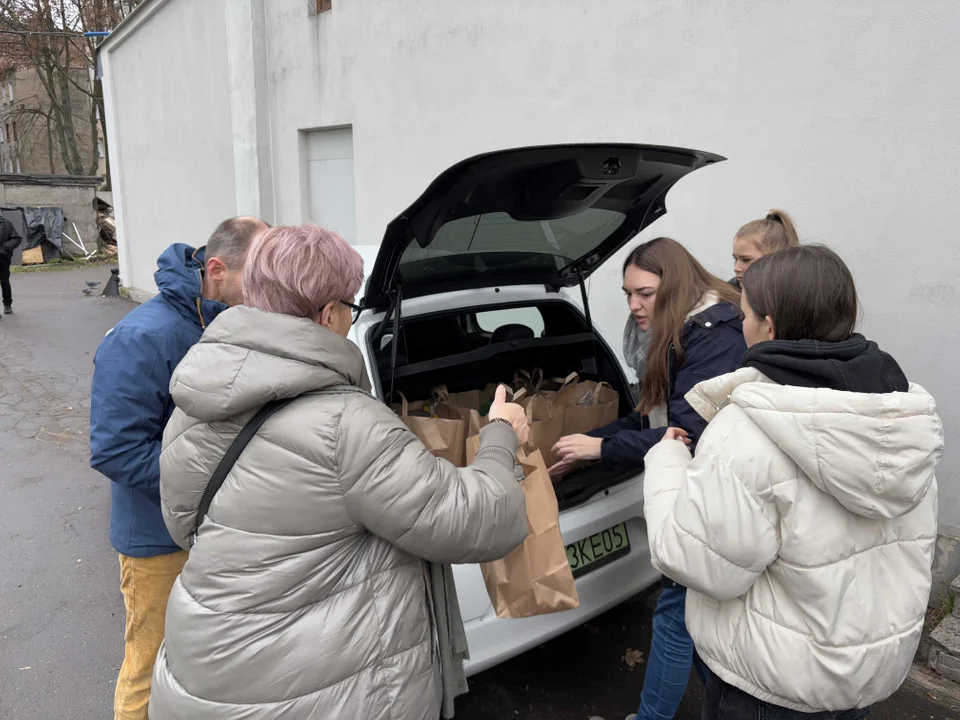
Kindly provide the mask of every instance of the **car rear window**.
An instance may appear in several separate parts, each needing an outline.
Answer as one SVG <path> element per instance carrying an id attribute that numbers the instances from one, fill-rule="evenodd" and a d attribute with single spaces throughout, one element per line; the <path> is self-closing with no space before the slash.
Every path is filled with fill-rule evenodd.
<path id="1" fill-rule="evenodd" d="M 406 284 L 417 284 L 417 280 L 442 282 L 473 275 L 495 278 L 499 274 L 507 274 L 554 272 L 591 252 L 606 240 L 625 220 L 625 216 L 619 212 L 592 207 L 567 217 L 538 221 L 517 220 L 506 213 L 499 212 L 461 218 L 444 224 L 426 249 L 414 242 L 405 247 L 398 270 Z"/>
<path id="2" fill-rule="evenodd" d="M 521 307 L 502 310 L 479 312 L 475 314 L 478 327 L 482 332 L 491 333 L 505 325 L 522 325 L 531 329 L 535 337 L 542 337 L 544 330 L 544 321 L 541 313 L 537 307 Z"/>

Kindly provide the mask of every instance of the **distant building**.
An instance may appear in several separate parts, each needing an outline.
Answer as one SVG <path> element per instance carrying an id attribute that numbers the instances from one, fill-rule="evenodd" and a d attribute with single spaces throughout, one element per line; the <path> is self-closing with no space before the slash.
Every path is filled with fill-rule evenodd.
<path id="1" fill-rule="evenodd" d="M 64 160 L 53 104 L 35 68 L 28 66 L 8 69 L 0 74 L 0 172 L 34 174 L 76 174 L 77 168 L 68 169 Z M 90 70 L 85 66 L 71 71 L 70 112 L 78 154 L 81 159 L 81 174 L 105 175 L 105 158 L 99 121 L 91 122 L 92 98 L 77 87 L 90 87 Z M 100 159 L 96 167 L 91 167 L 93 143 L 97 143 Z"/>

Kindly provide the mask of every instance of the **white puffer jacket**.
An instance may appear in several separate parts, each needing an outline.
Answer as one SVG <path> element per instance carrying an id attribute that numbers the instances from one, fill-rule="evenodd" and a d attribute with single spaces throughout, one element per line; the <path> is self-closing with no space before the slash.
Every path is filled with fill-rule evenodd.
<path id="1" fill-rule="evenodd" d="M 689 588 L 685 621 L 702 659 L 722 680 L 762 700 L 804 712 L 862 708 L 891 696 L 905 679 L 918 646 L 931 586 L 931 568 L 937 528 L 937 490 L 934 471 L 943 449 L 943 431 L 932 396 L 916 384 L 904 393 L 868 394 L 778 385 L 750 367 L 701 383 L 686 400 L 711 423 L 699 441 L 694 460 L 680 441 L 662 441 L 646 455 L 646 515 L 654 565 L 665 575 Z"/>

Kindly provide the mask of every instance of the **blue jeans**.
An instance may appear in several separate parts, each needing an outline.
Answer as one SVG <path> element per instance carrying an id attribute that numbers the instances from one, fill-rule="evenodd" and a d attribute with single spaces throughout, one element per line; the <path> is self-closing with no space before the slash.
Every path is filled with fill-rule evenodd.
<path id="1" fill-rule="evenodd" d="M 654 613 L 652 641 L 641 696 L 641 701 L 636 720 L 672 720 L 685 693 L 690 675 L 691 667 L 695 666 L 700 677 L 706 682 L 708 671 L 696 654 L 693 642 L 685 626 L 685 610 L 686 588 L 665 579 Z"/>
<path id="2" fill-rule="evenodd" d="M 706 684 L 701 720 L 861 720 L 868 717 L 870 708 L 841 711 L 831 711 L 808 714 L 775 705 L 758 699 L 724 682 L 715 675 L 711 675 Z"/>

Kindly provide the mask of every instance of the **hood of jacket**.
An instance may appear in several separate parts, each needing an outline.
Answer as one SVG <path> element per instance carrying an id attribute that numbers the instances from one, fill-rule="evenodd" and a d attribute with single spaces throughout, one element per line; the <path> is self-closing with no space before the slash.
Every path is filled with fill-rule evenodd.
<path id="1" fill-rule="evenodd" d="M 909 384 L 900 366 L 890 355 L 880 350 L 876 343 L 868 341 L 861 335 L 855 334 L 846 341 L 831 343 L 808 340 L 798 341 L 772 341 L 759 343 L 748 349 L 744 357 L 744 366 L 753 367 L 778 384 L 864 393 L 907 392 Z"/>
<path id="2" fill-rule="evenodd" d="M 700 383 L 686 399 L 709 422 L 728 402 L 738 405 L 820 490 L 832 496 L 848 510 L 866 518 L 899 518 L 914 509 L 922 500 L 934 480 L 934 472 L 943 450 L 943 431 L 933 397 L 919 385 L 907 383 L 897 363 L 873 344 L 858 336 L 832 349 L 825 343 L 761 343 L 748 351 L 744 369 Z M 776 379 L 787 377 L 805 381 L 805 386 L 782 384 Z"/>
<path id="3" fill-rule="evenodd" d="M 722 323 L 730 326 L 742 335 L 742 321 L 740 315 L 740 308 L 728 302 L 720 300 L 714 293 L 706 293 L 700 303 L 688 313 L 685 333 L 698 328 L 710 328 Z"/>
<path id="4" fill-rule="evenodd" d="M 261 406 L 270 400 L 290 398 L 334 386 L 350 385 L 369 390 L 370 385 L 359 348 L 350 341 L 310 320 L 262 311 L 244 306 L 236 306 L 220 314 L 177 368 L 172 378 L 170 390 L 176 405 L 191 417 L 207 422 L 227 419 Z"/>
<path id="5" fill-rule="evenodd" d="M 160 256 L 157 262 L 158 268 L 154 276 L 159 292 L 181 315 L 204 329 L 227 307 L 224 303 L 202 298 L 202 270 L 205 248 L 195 249 L 183 243 L 175 243 L 168 247 Z"/>

